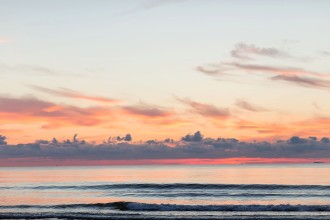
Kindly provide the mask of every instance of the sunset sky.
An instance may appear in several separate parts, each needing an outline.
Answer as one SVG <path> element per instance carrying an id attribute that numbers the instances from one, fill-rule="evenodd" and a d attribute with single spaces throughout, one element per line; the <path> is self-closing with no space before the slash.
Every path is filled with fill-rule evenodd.
<path id="1" fill-rule="evenodd" d="M 107 0 L 90 1 L 84 0 L 36 0 L 30 1 L 0 0 L 0 135 L 6 136 L 8 144 L 32 143 L 36 140 L 51 140 L 54 136 L 59 140 L 71 139 L 74 134 L 89 142 L 101 143 L 110 137 L 131 134 L 134 141 L 161 140 L 168 138 L 179 140 L 186 135 L 201 131 L 206 138 L 234 138 L 245 141 L 267 141 L 271 142 L 296 136 L 307 138 L 313 136 L 320 138 L 330 136 L 330 44 L 330 0 L 306 1 L 235 0 L 227 1 L 205 0 L 141 0 L 129 1 Z"/>

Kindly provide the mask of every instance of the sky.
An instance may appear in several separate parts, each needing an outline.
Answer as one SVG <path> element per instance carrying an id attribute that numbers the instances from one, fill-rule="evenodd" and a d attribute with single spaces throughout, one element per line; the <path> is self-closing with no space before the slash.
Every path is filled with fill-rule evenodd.
<path id="1" fill-rule="evenodd" d="M 12 146 L 35 143 L 41 140 L 51 140 L 55 137 L 61 143 L 77 134 L 81 140 L 98 145 L 129 134 L 134 138 L 130 143 L 145 143 L 152 140 L 158 143 L 172 138 L 176 146 L 184 144 L 182 138 L 201 130 L 204 139 L 231 138 L 250 143 L 267 141 L 277 146 L 279 140 L 289 141 L 291 137 L 297 137 L 319 143 L 323 146 L 320 138 L 329 136 L 330 110 L 329 94 L 330 88 L 330 43 L 330 1 L 294 0 L 290 1 L 272 0 L 231 0 L 226 1 L 204 0 L 142 0 L 128 1 L 106 0 L 56 0 L 0 0 L 0 129 L 0 134 L 6 137 L 5 142 Z M 247 156 L 240 153 L 234 157 Z M 288 153 L 277 157 L 287 157 Z M 249 155 L 256 158 L 261 155 Z"/>

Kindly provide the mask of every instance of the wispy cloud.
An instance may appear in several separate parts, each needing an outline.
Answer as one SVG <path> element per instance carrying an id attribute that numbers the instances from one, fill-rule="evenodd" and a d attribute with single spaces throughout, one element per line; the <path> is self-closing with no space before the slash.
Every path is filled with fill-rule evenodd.
<path id="1" fill-rule="evenodd" d="M 45 101 L 32 97 L 13 98 L 7 97 L 0 97 L 0 121 L 4 124 L 22 123 L 27 124 L 42 124 L 42 128 L 47 129 L 52 129 L 65 127 L 82 126 L 86 126 L 105 127 L 110 125 L 115 126 L 134 120 L 144 125 L 153 125 L 178 126 L 190 123 L 190 121 L 185 119 L 177 114 L 173 110 L 152 106 L 140 104 L 140 105 L 123 106 L 117 105 L 102 105 L 90 107 L 81 107 L 69 105 L 54 103 L 50 101 Z"/>
<path id="2" fill-rule="evenodd" d="M 173 114 L 171 111 L 159 108 L 159 107 L 152 106 L 141 104 L 140 105 L 130 106 L 123 106 L 122 109 L 128 114 L 141 116 L 148 117 L 156 117 L 154 118 L 161 117 L 165 117 L 172 116 Z"/>
<path id="3" fill-rule="evenodd" d="M 299 121 L 292 124 L 297 128 L 299 128 L 299 134 L 302 135 L 314 135 L 318 136 L 326 134 L 329 134 L 330 132 L 329 123 L 330 125 L 330 117 L 322 116 L 324 117 L 316 116 L 318 117 L 313 117 L 308 119 Z"/>
<path id="4" fill-rule="evenodd" d="M 24 130 L 16 129 L 0 129 L 0 133 L 3 134 L 13 134 L 22 133 L 23 131 Z"/>
<path id="5" fill-rule="evenodd" d="M 1 72 L 7 73 L 20 74 L 24 74 L 24 75 L 28 74 L 42 76 L 57 76 L 76 77 L 86 77 L 88 76 L 83 74 L 77 73 L 72 73 L 48 67 L 37 65 L 28 65 L 24 64 L 10 65 L 2 63 L 0 63 L 0 68 Z"/>
<path id="6" fill-rule="evenodd" d="M 159 7 L 170 4 L 173 4 L 185 1 L 187 0 L 147 0 L 143 5 L 142 3 L 140 7 L 143 9 L 151 9 Z"/>
<path id="7" fill-rule="evenodd" d="M 321 109 L 317 102 L 313 102 L 312 105 L 316 110 L 320 111 Z"/>
<path id="8" fill-rule="evenodd" d="M 87 100 L 97 102 L 112 104 L 117 103 L 120 101 L 118 100 L 105 97 L 88 95 L 80 92 L 75 91 L 65 88 L 52 89 L 38 86 L 32 86 L 34 85 L 28 87 L 30 87 L 31 88 L 41 92 L 56 96 L 65 97 L 70 98 Z"/>
<path id="9" fill-rule="evenodd" d="M 52 128 L 72 126 L 94 126 L 103 124 L 112 118 L 112 112 L 110 109 L 103 107 L 92 107 L 84 108 L 67 105 L 61 105 L 46 101 L 44 101 L 31 97 L 16 98 L 0 97 L 0 120 L 4 123 L 44 123 L 43 128 Z"/>
<path id="10" fill-rule="evenodd" d="M 260 112 L 269 111 L 268 109 L 258 106 L 243 100 L 237 100 L 235 104 L 237 106 L 243 109 L 254 112 Z"/>
<path id="11" fill-rule="evenodd" d="M 231 51 L 231 56 L 235 58 L 246 60 L 253 60 L 252 56 L 256 55 L 261 56 L 271 57 L 276 58 L 286 58 L 291 57 L 289 54 L 283 51 L 281 51 L 275 48 L 266 48 L 258 47 L 252 44 L 239 43 L 234 47 L 236 48 Z"/>
<path id="12" fill-rule="evenodd" d="M 60 75 L 58 71 L 48 68 L 39 66 L 27 65 L 20 65 L 16 67 L 19 68 L 22 70 L 29 71 L 42 74 L 56 75 Z"/>
<path id="13" fill-rule="evenodd" d="M 325 77 L 328 75 L 306 70 L 302 68 L 290 67 L 280 67 L 261 65 L 251 64 L 231 63 L 224 63 L 224 65 L 235 67 L 238 69 L 244 70 L 250 72 L 258 72 L 272 74 L 289 76 L 306 75 L 321 77 Z"/>
<path id="14" fill-rule="evenodd" d="M 283 124 L 264 122 L 259 122 L 244 120 L 238 120 L 234 122 L 234 128 L 237 129 L 241 129 L 252 130 L 258 133 L 262 134 L 277 135 L 281 135 L 288 132 L 288 130 L 292 129 L 292 127 Z"/>
<path id="15" fill-rule="evenodd" d="M 286 121 L 274 122 L 248 121 L 250 120 L 237 120 L 232 123 L 235 129 L 243 129 L 253 131 L 262 135 L 266 135 L 269 137 L 266 139 L 270 139 L 274 140 L 274 137 L 288 137 L 288 135 L 313 136 L 322 137 L 320 136 L 325 136 L 329 135 L 330 131 L 329 125 L 330 121 L 330 117 L 313 117 L 308 119 L 302 119 L 295 121 L 290 122 Z"/>
<path id="16" fill-rule="evenodd" d="M 330 81 L 326 79 L 329 78 L 329 75 L 315 72 L 306 70 L 301 68 L 289 67 L 279 67 L 260 65 L 251 64 L 231 63 L 224 63 L 223 65 L 234 67 L 238 70 L 245 71 L 249 73 L 264 73 L 274 75 L 270 79 L 272 80 L 285 81 L 293 83 L 297 85 L 305 87 L 322 89 L 326 89 L 330 88 Z"/>
<path id="17" fill-rule="evenodd" d="M 214 66 L 209 67 L 207 66 L 199 66 L 195 69 L 198 71 L 208 75 L 213 76 L 222 74 L 222 72 L 218 67 Z"/>
<path id="18" fill-rule="evenodd" d="M 299 85 L 304 87 L 317 88 L 326 89 L 330 89 L 330 81 L 321 79 L 311 78 L 295 76 L 279 75 L 278 75 L 271 78 L 273 80 L 278 80 L 285 81 Z"/>
<path id="19" fill-rule="evenodd" d="M 288 67 L 280 67 L 263 65 L 253 64 L 247 64 L 232 62 L 222 62 L 221 64 L 217 65 L 212 65 L 211 68 L 209 66 L 203 67 L 205 66 L 200 66 L 196 68 L 199 71 L 208 75 L 213 76 L 217 76 L 227 74 L 229 74 L 238 70 L 244 71 L 250 73 L 265 73 L 267 74 L 278 75 L 295 76 L 300 75 L 320 77 L 329 77 L 329 75 L 311 71 L 303 69 L 304 68 Z"/>
<path id="20" fill-rule="evenodd" d="M 164 6 L 174 4 L 186 1 L 187 0 L 146 0 L 141 4 L 140 4 L 133 8 L 123 11 L 119 14 L 120 16 L 134 14 L 142 11 L 155 9 Z"/>
<path id="21" fill-rule="evenodd" d="M 210 104 L 206 104 L 190 100 L 191 99 L 176 99 L 179 101 L 184 104 L 189 106 L 195 114 L 196 113 L 202 115 L 202 116 L 211 118 L 216 119 L 224 119 L 229 117 L 230 116 L 230 112 L 228 108 L 220 108 Z"/>
<path id="22" fill-rule="evenodd" d="M 322 55 L 326 56 L 330 56 L 330 51 L 325 50 L 321 50 L 319 53 Z"/>
<path id="23" fill-rule="evenodd" d="M 148 105 L 141 103 L 140 104 L 127 106 L 123 106 L 119 107 L 122 115 L 126 115 L 126 117 L 128 117 L 142 121 L 143 124 L 150 124 L 166 126 L 178 126 L 188 124 L 192 123 L 191 122 L 180 115 L 177 114 L 174 110 L 156 106 Z"/>
<path id="24" fill-rule="evenodd" d="M 330 81 L 328 80 L 330 76 L 328 73 L 322 73 L 315 71 L 308 70 L 303 68 L 288 66 L 283 66 L 279 65 L 275 66 L 260 64 L 241 62 L 222 62 L 217 64 L 210 64 L 203 66 L 198 66 L 196 70 L 204 74 L 214 77 L 219 80 L 233 80 L 229 76 L 242 76 L 242 73 L 257 74 L 263 74 L 271 76 L 265 79 L 276 81 L 284 81 L 289 82 L 296 85 L 304 87 L 322 89 L 330 89 Z M 237 45 L 235 49 L 230 52 L 232 56 L 241 60 L 252 60 L 252 55 L 266 56 L 275 57 L 290 57 L 292 56 L 274 48 L 261 48 L 254 45 L 249 45 L 242 43 Z"/>

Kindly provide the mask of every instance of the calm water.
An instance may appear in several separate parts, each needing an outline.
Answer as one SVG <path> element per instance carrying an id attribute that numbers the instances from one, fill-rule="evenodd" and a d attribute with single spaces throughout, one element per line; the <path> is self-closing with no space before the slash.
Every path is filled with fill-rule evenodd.
<path id="1" fill-rule="evenodd" d="M 0 168 L 0 218 L 5 219 L 15 218 L 85 219 L 233 219 L 330 219 L 330 165 L 324 164 L 294 165 L 284 165 L 224 165 L 202 166 L 120 166 L 98 167 L 52 167 Z"/>

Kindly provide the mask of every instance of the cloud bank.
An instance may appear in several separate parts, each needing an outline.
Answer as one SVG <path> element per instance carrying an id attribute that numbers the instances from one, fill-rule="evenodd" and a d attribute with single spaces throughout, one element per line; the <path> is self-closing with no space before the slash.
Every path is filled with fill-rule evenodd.
<path id="1" fill-rule="evenodd" d="M 278 140 L 272 143 L 268 142 L 242 142 L 234 138 L 219 138 L 215 139 L 209 138 L 205 138 L 199 130 L 193 134 L 187 134 L 177 141 L 168 141 L 169 139 L 162 141 L 132 142 L 132 136 L 128 134 L 119 140 L 110 141 L 99 144 L 93 144 L 83 141 L 78 140 L 77 135 L 74 136 L 72 141 L 67 140 L 59 143 L 55 138 L 51 141 L 43 140 L 39 140 L 34 143 L 26 144 L 6 145 L 5 136 L 0 136 L 0 159 L 3 160 L 13 159 L 25 160 L 36 158 L 42 158 L 50 160 L 76 160 L 85 161 L 88 165 L 88 161 L 121 160 L 148 160 L 181 159 L 190 159 L 194 158 L 205 159 L 253 158 L 316 158 L 314 159 L 330 158 L 330 143 L 329 138 L 324 137 L 319 140 L 315 137 L 304 138 L 296 136 L 291 137 L 287 140 Z"/>

